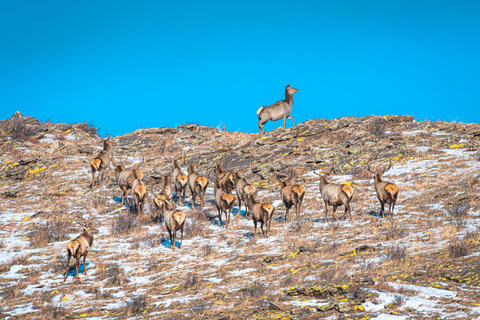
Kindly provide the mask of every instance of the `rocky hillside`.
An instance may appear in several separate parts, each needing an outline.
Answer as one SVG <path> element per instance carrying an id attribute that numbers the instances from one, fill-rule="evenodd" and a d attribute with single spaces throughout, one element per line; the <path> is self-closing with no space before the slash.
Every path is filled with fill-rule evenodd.
<path id="1" fill-rule="evenodd" d="M 129 167 L 142 162 L 147 190 L 151 191 L 161 174 L 172 173 L 172 158 L 180 159 L 185 172 L 187 164 L 198 163 L 197 171 L 213 179 L 215 162 L 239 172 L 258 188 L 258 198 L 273 203 L 275 212 L 270 235 L 253 234 L 253 224 L 236 205 L 230 227 L 219 226 L 213 202 L 213 182 L 208 185 L 205 209 L 192 208 L 191 203 L 179 207 L 188 216 L 183 247 L 172 252 L 165 228 L 150 218 L 155 209 L 151 192 L 143 215 L 132 214 L 130 207 L 119 204 L 121 192 L 112 171 L 107 171 L 107 183 L 92 190 L 89 162 L 100 151 L 102 143 L 94 127 L 84 123 L 70 125 L 46 123 L 19 114 L 0 122 L 0 211 L 0 316 L 9 319 L 145 318 L 192 319 L 400 319 L 419 318 L 470 319 L 480 317 L 480 236 L 479 232 L 480 164 L 480 125 L 416 120 L 409 116 L 394 116 L 309 120 L 286 130 L 279 128 L 264 135 L 223 131 L 213 128 L 189 124 L 173 128 L 150 128 L 113 138 L 113 158 Z M 317 172 L 334 168 L 329 181 L 348 184 L 356 190 L 352 201 L 353 221 L 343 220 L 343 207 L 337 213 L 338 222 L 330 215 L 325 222 Z M 92 222 L 98 230 L 86 261 L 86 271 L 76 279 L 71 269 L 65 282 L 63 275 L 66 270 L 66 244 L 83 230 L 74 220 L 77 216 Z M 283 221 L 284 209 L 276 176 L 284 177 L 291 168 L 296 171 L 295 181 L 307 190 L 301 216 L 287 223 Z M 400 187 L 399 198 L 394 216 L 382 218 L 368 165 L 379 168 L 389 164 L 393 167 L 382 176 Z"/>

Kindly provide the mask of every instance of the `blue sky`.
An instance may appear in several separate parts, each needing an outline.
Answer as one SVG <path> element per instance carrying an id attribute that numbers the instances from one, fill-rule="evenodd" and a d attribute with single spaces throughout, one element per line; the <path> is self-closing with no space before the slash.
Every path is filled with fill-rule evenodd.
<path id="1" fill-rule="evenodd" d="M 313 118 L 328 118 L 377 114 L 410 114 L 419 119 L 471 122 L 480 122 L 480 1 L 474 1 L 285 1 L 0 1 L 0 119 L 8 118 L 17 110 L 45 121 L 60 122 L 92 122 L 105 134 L 119 135 L 140 128 L 177 125 L 192 122 L 213 126 L 226 125 L 228 130 L 258 132 L 256 110 L 283 98 L 286 83 L 298 88 L 292 113 L 297 123 Z M 267 131 L 281 125 L 280 121 L 266 124 Z"/>

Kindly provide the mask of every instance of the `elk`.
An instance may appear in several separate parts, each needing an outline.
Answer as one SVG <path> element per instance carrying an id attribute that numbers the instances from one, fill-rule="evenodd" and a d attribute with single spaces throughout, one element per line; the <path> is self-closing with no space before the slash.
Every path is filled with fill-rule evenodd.
<path id="1" fill-rule="evenodd" d="M 173 201 L 158 199 L 160 213 L 163 218 L 164 224 L 169 234 L 170 239 L 171 243 L 171 249 L 173 250 L 175 249 L 176 233 L 179 229 L 181 232 L 181 239 L 180 248 L 182 248 L 183 240 L 184 229 L 186 217 L 185 213 L 183 211 L 175 209 L 175 205 Z"/>
<path id="2" fill-rule="evenodd" d="M 122 201 L 123 206 L 125 197 L 128 205 L 130 202 L 128 196 L 128 190 L 132 188 L 133 183 L 135 179 L 135 175 L 141 179 L 143 179 L 143 172 L 136 166 L 132 169 L 126 169 L 122 161 L 120 159 L 120 164 L 116 164 L 114 161 L 115 169 L 115 174 L 119 187 L 123 190 Z"/>
<path id="3" fill-rule="evenodd" d="M 162 207 L 164 204 L 164 202 L 167 202 L 166 196 L 161 192 L 159 193 L 154 190 L 153 194 L 154 198 L 153 199 L 153 203 L 155 206 L 157 210 L 158 214 L 152 214 L 151 216 L 152 220 L 158 219 L 159 223 L 162 223 L 163 220 Z"/>
<path id="4" fill-rule="evenodd" d="M 254 223 L 254 236 L 256 233 L 257 227 L 257 223 L 260 222 L 260 228 L 262 231 L 264 236 L 268 238 L 268 231 L 270 230 L 272 217 L 273 217 L 274 209 L 273 205 L 269 203 L 256 202 L 254 194 L 250 194 L 246 202 L 249 209 L 252 214 L 252 218 Z M 263 227 L 265 223 L 266 228 L 264 231 Z"/>
<path id="5" fill-rule="evenodd" d="M 147 190 L 145 185 L 142 179 L 144 174 L 138 174 L 142 172 L 136 169 L 135 169 L 133 171 L 132 169 L 134 180 L 132 184 L 132 196 L 133 208 L 135 212 L 142 213 L 144 204 L 146 198 Z"/>
<path id="6" fill-rule="evenodd" d="M 188 176 L 189 174 L 188 181 L 189 186 L 192 196 L 192 208 L 194 208 L 195 207 L 196 197 L 199 196 L 201 201 L 201 209 L 203 209 L 204 196 L 208 185 L 208 179 L 204 176 L 202 176 L 195 172 L 195 170 L 194 165 L 190 164 L 188 166 Z"/>
<path id="7" fill-rule="evenodd" d="M 301 206 L 303 201 L 305 192 L 304 188 L 297 184 L 293 185 L 287 185 L 288 181 L 292 180 L 295 175 L 294 171 L 292 170 L 289 175 L 286 179 L 282 181 L 278 179 L 278 173 L 277 178 L 281 186 L 281 197 L 286 209 L 285 215 L 284 219 L 285 223 L 289 221 L 289 209 L 293 206 L 296 213 L 297 219 L 298 221 L 300 214 Z"/>
<path id="8" fill-rule="evenodd" d="M 262 107 L 257 110 L 258 121 L 260 133 L 266 133 L 264 126 L 266 122 L 270 120 L 275 121 L 283 119 L 283 125 L 286 129 L 286 119 L 288 118 L 292 120 L 295 127 L 296 125 L 294 119 L 290 115 L 292 106 L 294 101 L 293 96 L 294 92 L 295 94 L 299 90 L 294 88 L 289 85 L 287 85 L 285 89 L 285 100 L 281 100 L 271 105 Z"/>
<path id="9" fill-rule="evenodd" d="M 78 278 L 79 266 L 80 260 L 83 255 L 83 259 L 84 273 L 86 276 L 86 257 L 93 242 L 93 234 L 98 233 L 98 230 L 91 227 L 91 224 L 82 223 L 78 219 L 75 221 L 83 227 L 83 232 L 79 236 L 72 240 L 67 243 L 67 252 L 68 256 L 67 261 L 67 267 L 65 272 L 64 281 L 67 279 L 69 268 L 70 260 L 72 256 L 75 258 L 76 277 Z"/>
<path id="10" fill-rule="evenodd" d="M 164 194 L 167 200 L 172 200 L 173 198 L 173 192 L 170 181 L 170 176 L 168 175 L 162 175 L 160 179 L 160 183 L 159 183 L 161 188 L 160 193 Z"/>
<path id="11" fill-rule="evenodd" d="M 175 189 L 175 192 L 178 197 L 180 203 L 181 205 L 185 201 L 185 197 L 186 187 L 188 182 L 188 178 L 187 177 L 180 167 L 178 163 L 178 160 L 175 159 L 173 162 L 173 171 L 172 175 Z"/>
<path id="12" fill-rule="evenodd" d="M 371 165 L 368 166 L 367 170 L 374 174 L 374 184 L 377 197 L 381 204 L 381 210 L 382 218 L 384 218 L 384 207 L 385 203 L 389 203 L 389 212 L 393 218 L 393 213 L 396 203 L 398 196 L 399 188 L 396 184 L 382 180 L 381 176 L 392 167 L 392 162 L 390 161 L 388 168 L 381 170 L 376 169 L 374 170 L 371 169 Z"/>
<path id="13" fill-rule="evenodd" d="M 91 160 L 90 165 L 92 176 L 92 191 L 95 183 L 95 172 L 99 171 L 99 184 L 103 186 L 104 175 L 104 171 L 106 167 L 110 168 L 111 150 L 111 143 L 108 138 L 102 139 L 103 143 L 103 148 L 95 158 Z"/>
<path id="14" fill-rule="evenodd" d="M 217 179 L 219 183 L 221 188 L 227 193 L 231 193 L 235 187 L 235 183 L 233 174 L 230 172 L 224 172 L 220 164 L 216 163 L 216 179 Z"/>
<path id="15" fill-rule="evenodd" d="M 239 212 L 241 212 L 241 202 L 243 201 L 245 205 L 245 209 L 247 217 L 251 216 L 250 215 L 249 210 L 247 203 L 249 196 L 255 192 L 255 187 L 249 184 L 246 179 L 242 178 L 237 172 L 234 172 L 234 178 L 236 191 L 238 199 L 238 202 Z"/>
<path id="16" fill-rule="evenodd" d="M 222 189 L 219 181 L 215 179 L 215 185 L 214 183 L 215 191 L 215 204 L 217 208 L 219 218 L 218 222 L 218 226 L 222 225 L 221 224 L 222 218 L 222 212 L 226 213 L 225 214 L 226 227 L 227 229 L 230 222 L 230 217 L 234 202 L 234 198 L 233 194 Z"/>
<path id="17" fill-rule="evenodd" d="M 337 220 L 335 214 L 337 207 L 342 205 L 345 207 L 344 218 L 345 219 L 347 211 L 349 212 L 350 220 L 352 220 L 351 209 L 349 204 L 354 194 L 354 190 L 351 186 L 344 184 L 329 183 L 326 179 L 326 176 L 332 174 L 333 168 L 323 174 L 325 175 L 320 175 L 320 182 L 319 187 L 322 198 L 325 204 L 325 221 L 327 221 L 327 216 L 329 209 L 330 204 L 333 208 L 333 212 L 332 214 L 335 220 Z"/>

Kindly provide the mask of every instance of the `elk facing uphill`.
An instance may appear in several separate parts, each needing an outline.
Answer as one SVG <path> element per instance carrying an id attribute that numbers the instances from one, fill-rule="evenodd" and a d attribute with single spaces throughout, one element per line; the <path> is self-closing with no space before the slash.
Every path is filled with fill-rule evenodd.
<path id="1" fill-rule="evenodd" d="M 172 175 L 175 189 L 175 192 L 181 204 L 185 201 L 185 195 L 186 187 L 188 182 L 188 178 L 187 177 L 180 167 L 178 163 L 178 160 L 174 160 L 173 163 L 173 171 Z"/>
<path id="2" fill-rule="evenodd" d="M 389 203 L 389 212 L 393 218 L 393 213 L 396 203 L 398 196 L 399 188 L 395 183 L 387 182 L 382 180 L 381 175 L 390 169 L 393 163 L 390 160 L 390 164 L 387 169 L 380 170 L 376 169 L 372 170 L 370 164 L 367 169 L 367 170 L 374 174 L 374 184 L 377 196 L 381 204 L 381 210 L 382 218 L 384 218 L 384 207 L 385 203 Z"/>
<path id="3" fill-rule="evenodd" d="M 130 202 L 128 196 L 128 190 L 132 188 L 133 183 L 135 179 L 135 175 L 141 179 L 143 179 L 143 174 L 136 166 L 132 169 L 126 169 L 122 162 L 119 164 L 114 164 L 116 169 L 115 170 L 115 175 L 119 186 L 123 191 L 122 200 L 122 204 L 123 206 L 125 197 L 128 205 Z"/>
<path id="4" fill-rule="evenodd" d="M 234 178 L 236 191 L 238 199 L 238 209 L 240 213 L 241 211 L 241 202 L 243 201 L 245 205 L 245 211 L 248 218 L 249 216 L 249 209 L 247 203 L 249 196 L 255 192 L 255 188 L 247 182 L 247 180 L 243 178 L 236 172 L 234 172 Z"/>
<path id="5" fill-rule="evenodd" d="M 272 217 L 273 217 L 274 209 L 273 205 L 269 203 L 264 203 L 256 202 L 253 194 L 250 194 L 247 201 L 247 205 L 249 209 L 252 214 L 252 219 L 254 223 L 254 236 L 256 233 L 257 227 L 257 223 L 260 222 L 260 227 L 265 237 L 268 237 L 268 231 L 270 230 Z M 266 228 L 264 231 L 263 227 L 265 223 Z"/>
<path id="6" fill-rule="evenodd" d="M 222 189 L 218 180 L 215 180 L 215 204 L 217 208 L 219 218 L 218 222 L 218 226 L 222 225 L 221 224 L 222 212 L 225 212 L 226 219 L 225 219 L 227 229 L 230 222 L 230 217 L 234 201 L 234 197 L 232 193 L 226 192 Z"/>
<path id="7" fill-rule="evenodd" d="M 292 106 L 294 101 L 293 96 L 294 92 L 295 94 L 299 90 L 294 88 L 289 85 L 287 85 L 285 89 L 285 99 L 277 102 L 269 106 L 260 107 L 257 111 L 258 121 L 260 133 L 265 133 L 264 125 L 268 120 L 275 121 L 283 118 L 284 129 L 286 126 L 286 118 L 292 119 L 294 127 L 296 125 L 294 119 L 290 115 Z"/>
<path id="8" fill-rule="evenodd" d="M 169 201 L 158 199 L 160 213 L 163 218 L 164 224 L 169 234 L 170 239 L 171 243 L 171 249 L 173 250 L 175 249 L 176 233 L 179 229 L 181 232 L 181 239 L 180 248 L 182 248 L 183 240 L 184 228 L 185 224 L 186 216 L 184 212 L 180 210 L 176 210 L 173 201 Z"/>
<path id="9" fill-rule="evenodd" d="M 218 181 L 221 188 L 227 193 L 231 193 L 235 187 L 234 175 L 230 172 L 224 172 L 221 167 L 217 162 L 216 167 L 216 178 Z"/>
<path id="10" fill-rule="evenodd" d="M 67 279 L 69 268 L 70 260 L 72 256 L 75 258 L 76 262 L 75 261 L 76 276 L 78 279 L 78 273 L 80 260 L 83 255 L 83 259 L 84 273 L 86 276 L 86 257 L 93 242 L 93 234 L 98 232 L 98 230 L 93 228 L 88 224 L 83 224 L 78 221 L 76 222 L 83 226 L 83 230 L 82 234 L 77 237 L 73 240 L 69 241 L 67 245 L 67 252 L 68 256 L 67 261 L 67 267 L 65 272 L 64 281 Z"/>
<path id="11" fill-rule="evenodd" d="M 196 197 L 199 196 L 201 201 L 201 209 L 203 209 L 204 196 L 208 185 L 208 180 L 207 178 L 196 173 L 195 170 L 194 165 L 190 164 L 189 166 L 188 164 L 188 173 L 189 175 L 188 180 L 189 186 L 192 196 L 192 208 L 195 208 Z"/>
<path id="12" fill-rule="evenodd" d="M 134 168 L 133 172 L 134 180 L 132 184 L 132 190 L 133 196 L 132 194 L 133 207 L 134 211 L 141 214 L 143 210 L 143 208 L 147 193 L 146 187 L 142 180 L 143 176 L 143 174 L 139 174 L 140 171 Z"/>
<path id="13" fill-rule="evenodd" d="M 323 199 L 325 204 L 325 221 L 327 221 L 327 216 L 329 209 L 329 205 L 333 206 L 333 212 L 332 214 L 335 220 L 337 220 L 335 214 L 337 207 L 342 205 L 345 207 L 344 220 L 348 210 L 351 221 L 352 219 L 350 204 L 349 204 L 353 196 L 354 192 L 353 188 L 351 186 L 344 184 L 329 183 L 326 179 L 326 175 L 328 175 L 332 172 L 332 168 L 328 173 L 321 175 L 319 188 Z"/>
<path id="14" fill-rule="evenodd" d="M 103 150 L 99 152 L 99 154 L 90 162 L 90 166 L 92 175 L 92 191 L 95 184 L 95 172 L 99 171 L 99 184 L 103 186 L 104 175 L 104 171 L 106 167 L 110 168 L 111 150 L 110 142 L 108 138 L 103 139 Z"/>
<path id="15" fill-rule="evenodd" d="M 288 178 L 283 181 L 279 181 L 281 188 L 281 197 L 286 209 L 284 220 L 288 223 L 289 217 L 289 211 L 292 206 L 294 207 L 296 214 L 297 220 L 299 219 L 300 215 L 301 206 L 303 201 L 305 192 L 304 188 L 297 184 L 293 185 L 287 185 L 287 182 L 292 179 L 293 179 L 294 175 L 293 170 Z"/>

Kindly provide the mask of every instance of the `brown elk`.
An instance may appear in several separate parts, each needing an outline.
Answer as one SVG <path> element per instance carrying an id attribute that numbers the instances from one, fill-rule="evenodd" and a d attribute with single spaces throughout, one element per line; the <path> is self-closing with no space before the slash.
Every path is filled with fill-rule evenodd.
<path id="1" fill-rule="evenodd" d="M 283 119 L 284 128 L 286 128 L 286 118 L 292 119 L 294 127 L 296 125 L 294 119 L 290 115 L 292 106 L 294 101 L 293 96 L 294 92 L 295 94 L 299 90 L 294 88 L 289 85 L 287 85 L 285 89 L 285 100 L 281 100 L 269 106 L 262 107 L 257 110 L 258 121 L 260 133 L 265 133 L 264 125 L 268 120 L 274 121 L 278 120 Z"/>
<path id="2" fill-rule="evenodd" d="M 249 184 L 247 180 L 241 177 L 238 173 L 239 172 L 234 172 L 234 175 L 235 187 L 238 199 L 238 209 L 240 213 L 241 211 L 241 205 L 242 201 L 244 202 L 245 206 L 246 216 L 249 217 L 250 215 L 249 209 L 247 203 L 249 196 L 255 192 L 255 188 L 253 185 Z"/>
<path id="3" fill-rule="evenodd" d="M 103 148 L 95 158 L 91 160 L 90 165 L 92 177 L 92 191 L 95 183 L 95 174 L 98 170 L 99 174 L 99 185 L 103 185 L 104 176 L 104 172 L 106 168 L 110 168 L 111 150 L 111 143 L 108 138 L 102 139 L 103 143 Z"/>
<path id="4" fill-rule="evenodd" d="M 283 181 L 278 179 L 278 173 L 277 178 L 281 186 L 281 197 L 286 209 L 284 220 L 287 223 L 289 219 L 289 210 L 293 205 L 296 215 L 298 221 L 300 214 L 301 206 L 304 198 L 305 190 L 303 187 L 297 184 L 291 185 L 287 185 L 288 181 L 292 180 L 295 176 L 295 170 L 290 170 L 288 177 Z"/>
<path id="5" fill-rule="evenodd" d="M 381 210 L 382 218 L 384 218 L 384 209 L 385 203 L 389 203 L 389 212 L 393 218 L 393 212 L 398 198 L 399 188 L 396 184 L 382 180 L 381 176 L 393 166 L 391 160 L 389 165 L 386 169 L 380 170 L 378 168 L 373 170 L 371 168 L 371 163 L 368 167 L 367 170 L 374 174 L 374 184 L 376 193 L 379 200 L 381 204 Z"/>
<path id="6" fill-rule="evenodd" d="M 179 200 L 180 204 L 182 205 L 185 200 L 185 196 L 186 188 L 188 181 L 187 175 L 183 172 L 178 163 L 179 162 L 176 158 L 173 162 L 173 171 L 172 175 L 175 189 L 175 192 Z"/>
<path id="7" fill-rule="evenodd" d="M 337 220 L 335 214 L 337 207 L 342 205 L 345 207 L 344 218 L 345 220 L 347 210 L 352 221 L 352 216 L 351 211 L 350 202 L 354 194 L 354 190 L 351 186 L 344 184 L 329 183 L 326 179 L 326 176 L 332 174 L 333 168 L 328 171 L 323 173 L 325 174 L 320 175 L 320 183 L 319 188 L 323 199 L 325 204 L 325 221 L 327 221 L 327 216 L 329 209 L 330 204 L 333 208 L 333 212 L 332 214 L 335 220 Z"/>
<path id="8" fill-rule="evenodd" d="M 198 196 L 200 197 L 201 205 L 201 209 L 203 209 L 204 197 L 209 180 L 204 176 L 202 176 L 195 172 L 195 170 L 194 165 L 190 164 L 188 166 L 188 173 L 189 175 L 188 180 L 189 186 L 192 196 L 192 208 L 195 208 L 196 197 Z"/>
<path id="9" fill-rule="evenodd" d="M 163 218 L 164 224 L 169 234 L 170 239 L 171 243 L 171 249 L 173 250 L 175 249 L 176 233 L 179 229 L 181 232 L 181 239 L 180 248 L 182 248 L 184 231 L 186 216 L 184 212 L 180 210 L 176 210 L 174 202 L 168 200 L 158 199 L 160 213 Z"/>
<path id="10" fill-rule="evenodd" d="M 122 161 L 120 159 L 120 164 L 116 164 L 114 161 L 115 169 L 115 174 L 119 187 L 123 190 L 122 201 L 123 206 L 125 197 L 128 205 L 130 202 L 128 196 L 128 190 L 132 189 L 132 186 L 135 179 L 135 174 L 138 178 L 143 179 L 143 173 L 138 166 L 135 166 L 131 169 L 126 169 Z M 144 159 L 141 163 L 143 164 Z"/>
<path id="11" fill-rule="evenodd" d="M 143 174 L 139 174 L 139 170 L 135 169 L 131 172 L 133 172 L 134 180 L 132 184 L 132 196 L 133 208 L 135 212 L 142 213 L 145 200 L 146 200 L 147 190 L 145 185 L 142 179 L 143 178 Z"/>
<path id="12" fill-rule="evenodd" d="M 231 193 L 235 187 L 235 183 L 234 176 L 231 172 L 226 172 L 222 169 L 220 164 L 218 162 L 216 165 L 216 178 L 218 181 L 221 188 L 227 193 Z"/>
<path id="13" fill-rule="evenodd" d="M 78 278 L 79 265 L 81 257 L 83 257 L 84 274 L 86 275 L 86 258 L 90 248 L 93 243 L 93 234 L 98 232 L 98 230 L 91 227 L 91 224 L 81 222 L 77 218 L 76 222 L 82 226 L 83 226 L 83 232 L 79 236 L 72 240 L 67 243 L 67 252 L 68 256 L 67 263 L 67 267 L 65 273 L 64 280 L 66 280 L 68 275 L 70 260 L 72 256 L 75 258 L 76 277 Z"/>
<path id="14" fill-rule="evenodd" d="M 251 213 L 254 224 L 254 236 L 256 233 L 257 227 L 257 223 L 260 222 L 260 228 L 262 231 L 264 236 L 268 238 L 268 232 L 271 227 L 271 223 L 274 211 L 273 205 L 269 203 L 256 202 L 254 194 L 250 194 L 246 202 L 249 209 Z M 265 231 L 263 228 L 264 224 L 266 226 Z"/>
<path id="15" fill-rule="evenodd" d="M 218 221 L 218 226 L 222 225 L 221 224 L 222 218 L 222 212 L 224 212 L 226 218 L 225 220 L 227 229 L 230 222 L 230 217 L 234 202 L 234 195 L 229 192 L 227 192 L 222 189 L 218 180 L 216 180 L 214 185 L 215 189 L 214 193 L 215 195 L 215 204 L 217 208 L 219 220 Z"/>

